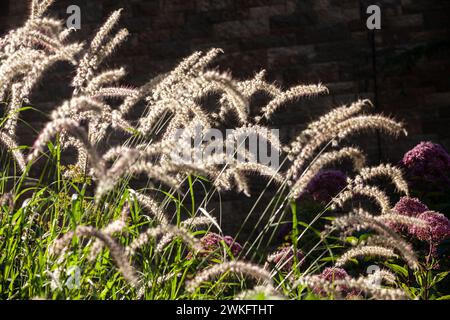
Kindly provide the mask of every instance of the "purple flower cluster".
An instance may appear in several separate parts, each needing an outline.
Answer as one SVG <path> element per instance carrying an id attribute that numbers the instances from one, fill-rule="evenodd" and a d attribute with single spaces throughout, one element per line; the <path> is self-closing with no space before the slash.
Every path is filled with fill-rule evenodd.
<path id="1" fill-rule="evenodd" d="M 418 218 L 427 222 L 427 228 L 421 228 L 417 226 L 410 228 L 410 232 L 416 237 L 420 240 L 425 241 L 436 244 L 441 242 L 445 240 L 450 237 L 450 220 L 442 214 L 437 212 L 431 211 L 427 211 L 418 215 Z"/>
<path id="2" fill-rule="evenodd" d="M 343 269 L 341 268 L 333 267 L 331 268 L 329 267 L 324 269 L 320 276 L 323 280 L 329 281 L 331 282 L 335 280 L 341 280 L 347 278 L 345 277 L 349 277 L 348 273 Z"/>
<path id="3" fill-rule="evenodd" d="M 400 225 L 392 223 L 388 226 L 398 231 L 403 231 L 407 230 L 413 236 L 420 240 L 428 242 L 430 244 L 433 255 L 435 255 L 437 246 L 439 243 L 450 237 L 450 220 L 441 213 L 430 211 L 428 207 L 415 198 L 402 197 L 393 209 L 396 213 L 420 219 L 426 222 L 426 227 L 412 226 L 408 228 L 401 227 Z"/>
<path id="4" fill-rule="evenodd" d="M 201 244 L 206 254 L 207 253 L 211 253 L 220 249 L 221 245 L 222 240 L 228 247 L 233 255 L 236 256 L 242 251 L 242 246 L 238 243 L 230 236 L 225 236 L 223 237 L 215 233 L 209 233 L 200 239 Z"/>
<path id="5" fill-rule="evenodd" d="M 347 176 L 342 172 L 338 170 L 321 170 L 309 183 L 306 189 L 306 193 L 312 197 L 316 201 L 323 203 L 327 203 L 347 185 Z"/>
<path id="6" fill-rule="evenodd" d="M 421 142 L 412 149 L 408 151 L 400 162 L 400 164 L 405 170 L 408 178 L 412 180 L 421 180 L 424 182 L 431 182 L 433 183 L 442 181 L 448 183 L 449 183 L 448 175 L 450 172 L 450 156 L 447 152 L 441 145 L 430 142 Z"/>
<path id="7" fill-rule="evenodd" d="M 273 254 L 269 257 L 269 262 L 276 265 L 280 264 L 280 270 L 285 271 L 287 272 L 291 270 L 294 264 L 294 249 L 290 246 L 285 246 Z M 300 263 L 304 256 L 302 251 L 301 253 L 301 251 L 297 249 L 296 251 L 297 263 Z"/>
<path id="8" fill-rule="evenodd" d="M 396 204 L 393 209 L 396 213 L 412 217 L 416 217 L 419 214 L 429 210 L 429 208 L 418 199 L 416 198 L 412 198 L 404 196 Z"/>
<path id="9" fill-rule="evenodd" d="M 398 214 L 407 216 L 412 217 L 416 217 L 420 214 L 430 209 L 418 199 L 414 198 L 407 197 L 405 196 L 400 199 L 396 204 L 393 209 L 394 212 Z M 393 229 L 400 232 L 406 230 L 404 226 L 394 223 L 387 224 Z"/>

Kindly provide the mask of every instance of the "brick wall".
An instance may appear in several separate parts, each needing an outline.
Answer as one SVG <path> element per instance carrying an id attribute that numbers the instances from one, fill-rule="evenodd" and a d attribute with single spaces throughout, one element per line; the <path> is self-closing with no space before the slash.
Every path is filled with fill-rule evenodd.
<path id="1" fill-rule="evenodd" d="M 195 50 L 221 46 L 226 52 L 217 62 L 221 69 L 230 70 L 237 77 L 249 77 L 262 68 L 268 69 L 268 78 L 286 87 L 298 83 L 322 82 L 330 88 L 331 95 L 311 101 L 302 102 L 276 117 L 274 125 L 281 128 L 283 140 L 291 137 L 309 121 L 332 107 L 363 97 L 368 97 L 375 101 L 378 110 L 402 120 L 406 123 L 410 136 L 395 141 L 372 135 L 359 140 L 374 159 L 397 161 L 404 152 L 421 140 L 428 139 L 441 143 L 450 151 L 450 1 L 446 0 L 199 0 L 131 0 L 123 1 L 101 0 L 60 0 L 51 10 L 63 19 L 67 5 L 78 4 L 82 11 L 82 30 L 78 33 L 80 37 L 90 36 L 113 9 L 125 8 L 122 22 L 132 33 L 128 42 L 116 55 L 110 65 L 126 65 L 131 75 L 128 80 L 137 86 L 155 74 L 172 69 L 177 61 Z M 19 25 L 23 21 L 27 6 L 26 0 L 2 0 L 0 4 L 0 31 Z M 64 92 L 62 79 L 52 73 L 44 90 L 36 99 L 44 107 L 52 108 L 55 104 L 53 92 Z M 366 28 L 366 7 L 371 4 L 380 4 L 382 11 L 382 29 L 373 33 Z M 242 208 L 242 202 L 225 202 L 226 211 L 231 212 Z M 41 122 L 40 118 L 32 118 L 32 122 Z"/>

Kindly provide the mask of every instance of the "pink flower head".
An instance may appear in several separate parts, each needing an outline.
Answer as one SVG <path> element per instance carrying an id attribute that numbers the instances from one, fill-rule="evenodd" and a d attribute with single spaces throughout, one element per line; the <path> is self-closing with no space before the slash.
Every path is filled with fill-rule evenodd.
<path id="1" fill-rule="evenodd" d="M 412 217 L 416 217 L 420 214 L 424 212 L 429 210 L 427 206 L 420 201 L 420 200 L 416 198 L 412 198 L 405 196 L 400 199 L 396 204 L 393 209 L 397 214 L 404 215 Z"/>
<path id="2" fill-rule="evenodd" d="M 223 240 L 228 247 L 230 248 L 233 255 L 233 256 L 237 256 L 242 250 L 242 246 L 237 242 L 230 236 L 225 236 L 223 239 Z"/>
<path id="3" fill-rule="evenodd" d="M 431 211 L 426 211 L 417 216 L 418 218 L 425 221 L 427 223 L 427 227 L 421 227 L 415 226 L 410 228 L 410 232 L 416 237 L 420 240 L 428 242 L 432 244 L 437 244 L 450 237 L 450 220 L 442 214 L 437 212 Z"/>
<path id="4" fill-rule="evenodd" d="M 396 204 L 393 209 L 394 212 L 400 215 L 403 215 L 411 217 L 416 217 L 420 214 L 424 212 L 429 210 L 427 206 L 420 201 L 420 200 L 416 198 L 412 198 L 405 196 L 400 199 Z M 395 223 L 388 223 L 389 227 L 397 231 L 402 231 L 406 229 L 405 227 L 399 224 Z"/>
<path id="5" fill-rule="evenodd" d="M 414 180 L 421 180 L 425 182 L 435 182 L 444 180 L 446 183 L 450 183 L 447 175 L 450 171 L 450 156 L 447 152 L 441 145 L 430 142 L 421 142 L 416 146 L 405 154 L 400 164 L 405 169 L 408 178 L 412 178 Z"/>
<path id="6" fill-rule="evenodd" d="M 268 262 L 272 263 L 280 267 L 280 270 L 285 271 L 290 271 L 292 268 L 294 264 L 294 249 L 290 246 L 285 246 L 268 257 Z M 297 263 L 300 263 L 304 256 L 302 252 L 301 251 L 297 249 L 296 251 Z"/>
<path id="7" fill-rule="evenodd" d="M 221 244 L 220 242 L 222 241 L 227 245 L 234 256 L 236 256 L 241 252 L 242 248 L 242 246 L 238 243 L 231 237 L 229 236 L 225 236 L 223 237 L 215 233 L 209 233 L 200 239 L 201 244 L 203 248 L 206 253 L 210 253 L 216 251 L 220 248 L 221 248 Z"/>
<path id="8" fill-rule="evenodd" d="M 350 276 L 348 274 L 344 269 L 335 267 L 332 268 L 328 267 L 329 268 L 325 268 L 320 276 L 320 278 L 324 279 L 324 280 L 332 282 L 332 281 L 337 280 L 341 280 L 346 278 Z"/>
<path id="9" fill-rule="evenodd" d="M 332 283 L 337 280 L 342 280 L 348 278 L 349 276 L 347 272 L 344 269 L 335 267 L 329 267 L 324 269 L 322 273 L 318 276 L 322 279 Z M 358 294 L 355 290 L 351 290 L 345 286 L 341 286 L 340 288 L 341 292 L 347 296 L 357 296 Z M 326 293 L 320 288 L 314 288 L 313 290 L 316 294 L 323 295 Z"/>
<path id="10" fill-rule="evenodd" d="M 310 195 L 314 200 L 319 202 L 326 203 L 330 201 L 337 194 L 347 185 L 347 176 L 342 172 L 338 170 L 322 170 L 308 183 L 306 190 L 306 194 Z"/>

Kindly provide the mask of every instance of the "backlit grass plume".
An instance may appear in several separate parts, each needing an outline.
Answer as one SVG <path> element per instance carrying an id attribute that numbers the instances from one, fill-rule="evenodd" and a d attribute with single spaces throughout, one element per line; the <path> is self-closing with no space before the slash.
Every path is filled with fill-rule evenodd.
<path id="1" fill-rule="evenodd" d="M 359 147 L 345 144 L 346 138 L 363 131 L 384 133 L 397 137 L 406 133 L 402 123 L 379 114 L 371 114 L 371 101 L 360 100 L 331 110 L 296 133 L 291 141 L 278 137 L 274 114 L 306 107 L 306 100 L 330 92 L 324 84 L 302 84 L 286 88 L 266 80 L 264 69 L 249 79 L 237 79 L 228 71 L 219 71 L 211 65 L 223 51 L 218 48 L 195 52 L 181 60 L 172 70 L 149 79 L 138 87 L 126 84 L 127 69 L 123 66 L 109 68 L 107 62 L 117 48 L 126 42 L 129 32 L 120 26 L 121 9 L 114 11 L 91 37 L 83 43 L 73 41 L 63 22 L 46 16 L 52 0 L 31 0 L 29 17 L 22 26 L 0 38 L 0 100 L 2 104 L 0 123 L 1 172 L 0 187 L 0 299 L 40 297 L 59 299 L 85 298 L 100 299 L 224 299 L 261 297 L 287 299 L 322 298 L 397 299 L 429 297 L 429 287 L 406 290 L 406 281 L 424 274 L 428 277 L 437 266 L 437 246 L 450 236 L 448 219 L 408 196 L 411 192 L 401 169 L 389 164 L 366 167 L 370 160 Z M 43 128 L 37 131 L 32 146 L 19 145 L 21 115 L 40 109 L 32 97 L 39 96 L 39 85 L 47 73 L 58 64 L 65 64 L 71 68 L 70 96 L 55 101 Z M 254 200 L 251 211 L 239 221 L 244 205 L 230 206 L 226 212 L 221 197 L 225 191 Z M 255 152 L 248 144 L 257 138 L 262 140 L 280 162 L 261 161 L 261 152 Z M 358 262 L 370 259 L 391 268 L 368 275 Z M 79 288 L 69 288 L 63 281 L 75 267 L 80 273 Z M 392 208 L 393 198 L 379 181 L 387 181 L 404 197 Z M 204 139 L 213 128 L 219 132 L 234 130 L 222 139 Z M 237 235 L 227 235 L 226 224 L 232 224 L 240 230 Z M 417 250 L 409 240 L 411 235 L 424 243 Z M 260 93 L 267 100 L 254 107 L 254 97 Z M 204 102 L 215 97 L 217 108 L 212 111 Z M 203 138 L 198 141 L 192 139 L 197 133 Z M 249 236 L 242 231 L 251 226 Z M 276 235 L 286 226 L 283 236 Z"/>

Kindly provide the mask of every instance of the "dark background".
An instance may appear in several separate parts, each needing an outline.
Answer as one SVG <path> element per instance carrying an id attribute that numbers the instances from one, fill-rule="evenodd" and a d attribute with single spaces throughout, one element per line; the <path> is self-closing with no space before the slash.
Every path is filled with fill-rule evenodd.
<path id="1" fill-rule="evenodd" d="M 129 40 L 108 62 L 109 66 L 125 65 L 129 73 L 128 82 L 134 85 L 142 84 L 156 74 L 172 69 L 180 59 L 197 50 L 206 50 L 212 47 L 222 47 L 226 53 L 216 61 L 221 70 L 230 70 L 236 78 L 250 77 L 261 69 L 267 69 L 268 78 L 286 88 L 299 83 L 323 83 L 330 88 L 330 95 L 309 101 L 301 102 L 278 115 L 273 126 L 281 129 L 282 140 L 287 141 L 293 137 L 311 120 L 333 107 L 365 97 L 374 101 L 378 111 L 404 121 L 410 136 L 394 140 L 374 135 L 365 135 L 359 140 L 374 162 L 389 161 L 396 163 L 406 151 L 422 140 L 432 140 L 450 149 L 450 0 L 388 0 L 380 1 L 346 0 L 135 0 L 120 1 L 100 0 L 60 1 L 51 8 L 50 12 L 64 19 L 67 6 L 74 4 L 81 6 L 82 28 L 76 36 L 88 40 L 113 9 L 124 7 L 122 26 L 127 27 L 131 33 Z M 68 73 L 51 73 L 45 83 L 39 87 L 32 103 L 43 110 L 52 109 L 68 94 L 64 75 L 73 75 L 69 69 Z M 0 0 L 0 34 L 22 24 L 26 17 L 28 2 L 24 0 Z M 382 29 L 374 33 L 366 28 L 366 7 L 372 4 L 380 5 L 382 12 Z M 224 212 L 248 211 L 245 203 L 232 197 L 221 200 Z M 34 116 L 25 119 L 38 129 L 46 118 Z M 22 140 L 32 140 L 32 133 L 23 133 Z M 237 227 L 242 219 L 236 217 Z"/>

